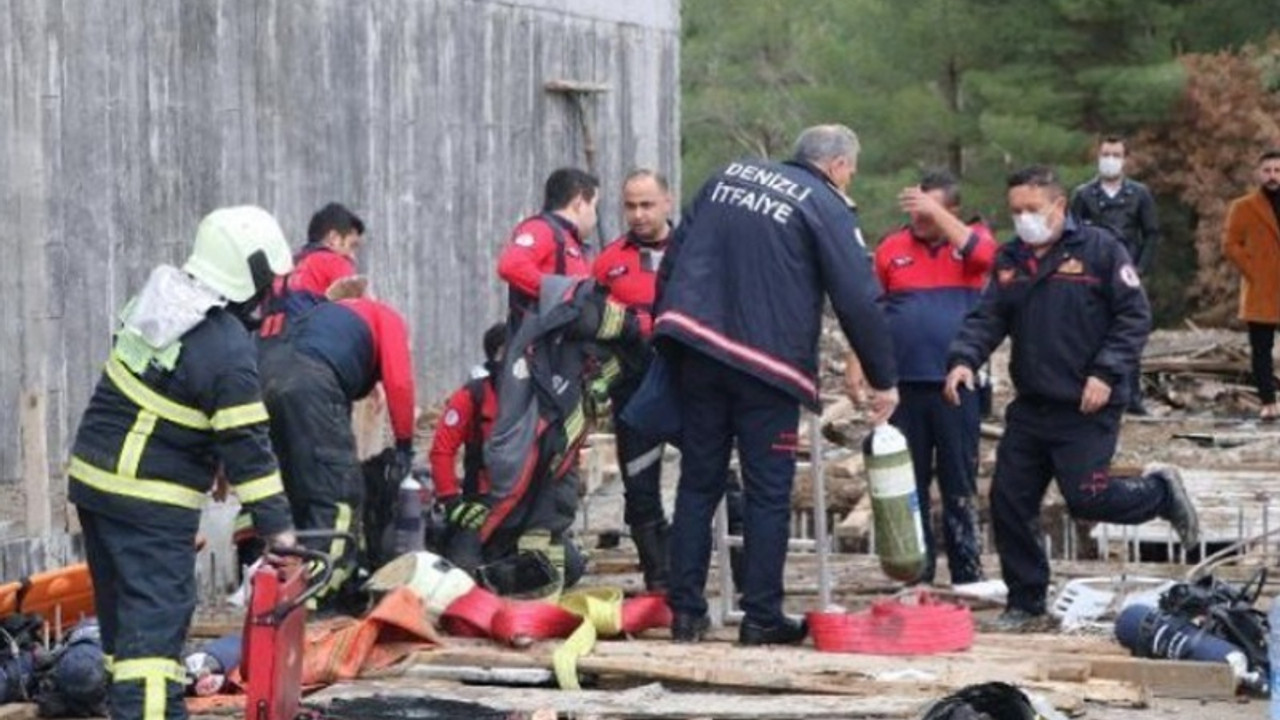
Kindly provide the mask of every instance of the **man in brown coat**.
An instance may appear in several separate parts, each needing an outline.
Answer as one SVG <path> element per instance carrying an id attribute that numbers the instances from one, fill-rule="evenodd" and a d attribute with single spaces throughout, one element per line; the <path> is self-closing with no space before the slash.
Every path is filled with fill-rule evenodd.
<path id="1" fill-rule="evenodd" d="M 1234 200 L 1229 209 L 1223 241 L 1223 253 L 1242 273 L 1239 318 L 1247 323 L 1251 350 L 1253 377 L 1263 406 L 1259 417 L 1265 421 L 1280 418 L 1280 405 L 1276 401 L 1276 389 L 1272 354 L 1275 334 L 1280 322 L 1280 149 L 1272 149 L 1263 153 L 1259 159 L 1257 171 L 1260 187 Z"/>

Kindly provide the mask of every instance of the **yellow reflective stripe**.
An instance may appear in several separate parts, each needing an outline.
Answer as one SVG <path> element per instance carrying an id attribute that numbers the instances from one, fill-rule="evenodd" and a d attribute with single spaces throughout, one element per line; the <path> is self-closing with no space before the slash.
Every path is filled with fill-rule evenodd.
<path id="1" fill-rule="evenodd" d="M 215 412 L 210 421 L 213 428 L 216 432 L 266 422 L 268 418 L 268 412 L 263 402 L 255 402 L 222 409 Z"/>
<path id="2" fill-rule="evenodd" d="M 120 391 L 139 407 L 154 413 L 164 420 L 196 430 L 209 430 L 211 426 L 209 418 L 199 410 L 170 400 L 148 386 L 131 372 L 113 356 L 106 364 L 106 374 Z"/>
<path id="3" fill-rule="evenodd" d="M 606 384 L 610 384 L 621 374 L 622 370 L 619 360 L 615 357 L 610 357 L 600 368 L 598 375 Z"/>
<path id="4" fill-rule="evenodd" d="M 325 589 L 319 593 L 317 597 L 323 597 L 336 590 L 345 582 L 350 572 L 349 563 L 345 561 L 346 541 L 345 537 L 336 537 L 331 541 L 329 553 L 334 565 L 334 570 L 330 580 Z M 339 533 L 349 532 L 352 521 L 352 510 L 349 504 L 340 502 L 336 504 L 337 511 L 334 523 L 334 530 Z"/>
<path id="5" fill-rule="evenodd" d="M 574 409 L 566 420 L 564 424 L 567 443 L 571 444 L 579 438 L 585 429 L 585 416 L 580 402 Z"/>
<path id="6" fill-rule="evenodd" d="M 202 509 L 205 503 L 205 494 L 171 482 L 130 477 L 109 472 L 96 467 L 78 457 L 72 457 L 69 468 L 69 475 L 88 486 L 105 493 L 120 495 L 148 501 L 172 505 L 197 510 Z"/>
<path id="7" fill-rule="evenodd" d="M 625 317 L 625 311 L 622 305 L 614 302 L 607 301 L 605 304 L 603 317 L 596 336 L 601 339 L 609 339 L 614 338 L 621 334 Z"/>
<path id="8" fill-rule="evenodd" d="M 285 492 L 279 472 L 273 472 L 265 476 L 239 484 L 234 486 L 235 492 L 241 502 L 247 504 L 255 503 L 273 495 Z"/>
<path id="9" fill-rule="evenodd" d="M 128 477 L 136 477 L 144 450 L 158 419 L 157 415 L 145 409 L 140 409 L 135 421 L 126 436 L 116 468 L 116 474 Z"/>
<path id="10" fill-rule="evenodd" d="M 165 720 L 166 715 L 167 691 L 166 682 L 182 683 L 186 680 L 184 668 L 170 658 L 140 658 L 134 659 L 120 660 L 114 663 L 114 683 L 142 680 L 144 684 L 143 714 L 140 720 Z"/>

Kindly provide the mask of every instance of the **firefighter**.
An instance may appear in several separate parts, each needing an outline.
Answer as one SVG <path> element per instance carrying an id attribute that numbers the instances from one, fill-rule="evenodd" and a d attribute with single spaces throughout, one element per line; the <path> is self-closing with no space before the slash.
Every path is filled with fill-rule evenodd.
<path id="1" fill-rule="evenodd" d="M 351 418 L 352 403 L 367 396 L 381 382 L 396 450 L 387 476 L 402 480 L 412 468 L 415 409 L 415 384 L 406 324 L 400 314 L 387 304 L 365 297 L 322 303 L 293 320 L 276 342 L 261 343 L 261 367 L 264 399 L 270 415 L 271 441 L 280 458 L 281 472 L 296 526 L 301 530 L 321 530 L 354 533 L 363 493 L 363 483 Z M 328 554 L 336 560 L 334 576 L 318 596 L 322 606 L 333 607 L 339 590 L 355 571 L 356 551 L 344 537 L 305 539 L 303 544 Z"/>
<path id="2" fill-rule="evenodd" d="M 885 318 L 876 304 L 878 288 L 858 232 L 858 218 L 844 192 L 855 174 L 860 145 L 853 131 L 837 124 L 807 128 L 797 139 L 794 158 L 782 163 L 743 159 L 720 169 L 705 183 L 674 234 L 660 270 L 655 338 L 677 369 L 678 394 L 682 403 L 681 472 L 672 524 L 669 604 L 673 612 L 672 635 L 679 642 L 699 642 L 709 625 L 704 591 L 711 549 L 711 521 L 725 492 L 731 450 L 736 442 L 743 469 L 745 557 L 741 604 L 745 614 L 738 641 L 746 645 L 799 643 L 807 634 L 807 627 L 782 614 L 783 574 L 786 556 L 800 404 L 818 410 L 817 349 L 825 294 L 859 358 L 871 389 L 872 424 L 886 421 L 898 402 L 896 366 Z"/>
<path id="3" fill-rule="evenodd" d="M 511 239 L 500 255 L 498 263 L 498 275 L 508 286 L 509 310 L 508 337 L 512 337 L 521 321 L 530 313 L 536 313 L 543 276 L 550 275 L 589 278 L 591 269 L 587 258 L 586 239 L 596 228 L 599 180 L 592 175 L 577 168 L 560 168 L 551 173 L 545 181 L 542 212 L 524 220 L 513 231 Z"/>
<path id="4" fill-rule="evenodd" d="M 950 402 L 960 404 L 960 388 L 973 389 L 974 372 L 1007 336 L 1012 342 L 1011 376 L 1017 395 L 1006 411 L 1006 429 L 999 446 L 990 497 L 991 515 L 1003 578 L 1008 588 L 1007 606 L 992 629 L 1024 631 L 1044 624 L 1050 568 L 1037 528 L 1043 495 L 1054 477 L 1073 517 L 1117 524 L 1139 524 L 1158 517 L 1168 519 L 1186 547 L 1198 542 L 1197 515 L 1175 468 L 1154 466 L 1139 478 L 1113 477 L 1109 469 L 1131 385 L 1127 380 L 1138 362 L 1151 325 L 1150 308 L 1129 254 L 1108 228 L 1080 224 L 1066 210 L 1067 196 L 1055 170 L 1038 164 L 1011 174 L 1007 181 L 1007 200 L 1018 238 L 999 247 L 993 274 L 976 308 L 966 318 L 949 350 L 944 392 Z"/>
<path id="5" fill-rule="evenodd" d="M 666 178 L 652 170 L 640 169 L 627 175 L 623 187 L 623 205 L 628 232 L 605 247 L 593 264 L 593 274 L 597 283 L 609 289 L 611 298 L 634 311 L 646 331 L 650 328 L 656 285 L 656 274 L 670 235 L 670 217 L 672 202 Z M 624 485 L 624 516 L 640 559 L 647 591 L 664 591 L 667 585 L 669 528 L 662 505 L 661 480 L 662 443 L 653 441 L 620 421 L 619 415 L 639 386 L 648 366 L 647 352 L 641 365 L 624 369 L 611 386 L 609 394 L 620 469 Z"/>
<path id="6" fill-rule="evenodd" d="M 446 518 L 456 525 L 461 522 L 466 502 L 473 501 L 489 492 L 488 473 L 484 466 L 483 445 L 490 435 L 497 413 L 496 381 L 501 372 L 505 326 L 500 322 L 487 330 L 482 339 L 486 360 L 483 375 L 473 378 L 451 395 L 446 404 L 445 411 L 436 427 L 429 455 L 430 466 L 437 500 L 445 509 Z M 463 480 L 459 482 L 457 471 L 457 455 L 461 449 L 463 453 Z"/>
<path id="7" fill-rule="evenodd" d="M 287 243 L 275 219 L 261 208 L 245 206 L 216 210 L 200 222 L 191 255 L 181 270 L 164 264 L 156 268 L 139 294 L 123 310 L 106 368 L 79 423 L 69 467 L 69 500 L 76 505 L 83 530 L 104 649 L 114 673 L 109 693 L 112 718 L 180 719 L 188 716 L 182 699 L 185 675 L 179 660 L 196 599 L 194 570 L 196 534 L 206 493 L 220 472 L 250 512 L 255 529 L 273 546 L 293 545 L 293 527 L 268 435 L 267 412 L 262 402 L 253 342 L 245 323 L 272 281 L 292 267 Z"/>
<path id="8" fill-rule="evenodd" d="M 339 203 L 334 202 L 326 205 L 313 215 L 308 225 L 306 243 L 294 256 L 294 270 L 274 283 L 261 308 L 262 324 L 260 334 L 264 336 L 278 335 L 285 318 L 294 317 L 325 300 L 362 294 L 363 286 L 359 281 L 355 259 L 356 253 L 363 244 L 365 224 L 361 218 Z"/>
<path id="9" fill-rule="evenodd" d="M 922 518 L 927 564 L 919 582 L 932 583 L 935 575 L 937 551 L 931 519 L 930 489 L 936 468 L 942 504 L 942 523 L 952 586 L 982 581 L 980 540 L 977 531 L 977 479 L 980 421 L 979 393 L 963 392 L 960 406 L 952 406 L 943 399 L 942 385 L 947 373 L 947 348 L 970 309 L 977 303 L 998 247 L 988 228 L 980 221 L 965 223 L 958 217 L 959 191 L 956 179 L 946 170 L 925 173 L 918 186 L 904 189 L 898 199 L 910 223 L 882 239 L 875 251 L 875 267 L 883 292 L 882 302 L 889 322 L 900 378 L 901 403 L 889 421 L 904 432 L 910 448 Z"/>

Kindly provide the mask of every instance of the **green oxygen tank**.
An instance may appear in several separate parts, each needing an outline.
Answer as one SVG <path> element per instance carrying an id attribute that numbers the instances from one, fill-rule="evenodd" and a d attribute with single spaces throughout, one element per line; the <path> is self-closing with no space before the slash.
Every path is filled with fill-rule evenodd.
<path id="1" fill-rule="evenodd" d="M 863 449 L 873 512 L 876 551 L 883 571 L 892 579 L 908 583 L 918 580 L 925 570 L 927 559 L 919 501 L 912 462 L 906 439 L 898 429 L 886 423 L 873 429 L 864 440 Z"/>

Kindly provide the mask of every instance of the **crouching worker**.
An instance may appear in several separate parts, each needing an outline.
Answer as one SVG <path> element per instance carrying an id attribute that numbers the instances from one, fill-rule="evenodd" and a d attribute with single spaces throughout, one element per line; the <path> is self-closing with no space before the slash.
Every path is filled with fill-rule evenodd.
<path id="1" fill-rule="evenodd" d="M 450 513 L 461 513 L 466 504 L 487 497 L 491 485 L 484 462 L 484 444 L 491 435 L 498 408 L 496 385 L 501 369 L 506 333 L 506 324 L 499 323 L 490 327 L 483 336 L 483 347 L 485 355 L 484 374 L 472 378 L 449 397 L 444 411 L 435 428 L 429 459 L 436 500 L 445 510 L 446 519 Z M 458 474 L 459 454 L 461 458 L 462 478 Z M 452 525 L 457 526 L 463 518 L 457 517 Z M 449 538 L 435 538 L 442 542 Z"/>
<path id="2" fill-rule="evenodd" d="M 366 297 L 319 304 L 294 320 L 275 341 L 261 343 L 261 367 L 264 399 L 270 414 L 271 443 L 280 457 L 281 470 L 294 521 L 299 529 L 359 535 L 356 527 L 364 489 L 351 416 L 352 403 L 368 395 L 380 381 L 383 386 L 396 451 L 387 477 L 404 478 L 412 469 L 415 389 L 406 323 L 397 311 L 384 303 Z M 302 538 L 303 544 L 330 555 L 337 562 L 330 584 L 317 595 L 321 609 L 334 608 L 340 590 L 358 567 L 358 552 L 344 536 Z"/>
<path id="3" fill-rule="evenodd" d="M 192 253 L 183 268 L 157 266 L 138 295 L 125 306 L 106 367 L 79 425 L 69 466 L 69 498 L 77 507 L 93 582 L 103 650 L 112 673 L 109 700 L 112 718 L 187 718 L 183 697 L 185 674 L 179 661 L 196 601 L 195 540 L 203 503 L 219 468 L 248 511 L 257 532 L 272 546 L 293 545 L 293 525 L 268 436 L 267 411 L 262 402 L 254 344 L 244 322 L 272 281 L 292 267 L 288 246 L 275 219 L 261 208 L 246 206 L 215 210 L 199 224 Z"/>
<path id="4" fill-rule="evenodd" d="M 448 505 L 446 516 L 451 529 L 446 555 L 452 562 L 475 573 L 477 580 L 499 594 L 546 597 L 575 584 L 585 570 L 585 559 L 569 534 L 578 508 L 577 460 L 587 430 L 583 388 L 597 359 L 613 352 L 642 352 L 640 324 L 634 313 L 612 300 L 590 280 L 548 276 L 544 281 L 537 315 L 525 319 L 505 352 L 498 381 L 498 413 L 483 452 L 489 481 L 489 492 L 471 497 L 461 494 Z"/>

